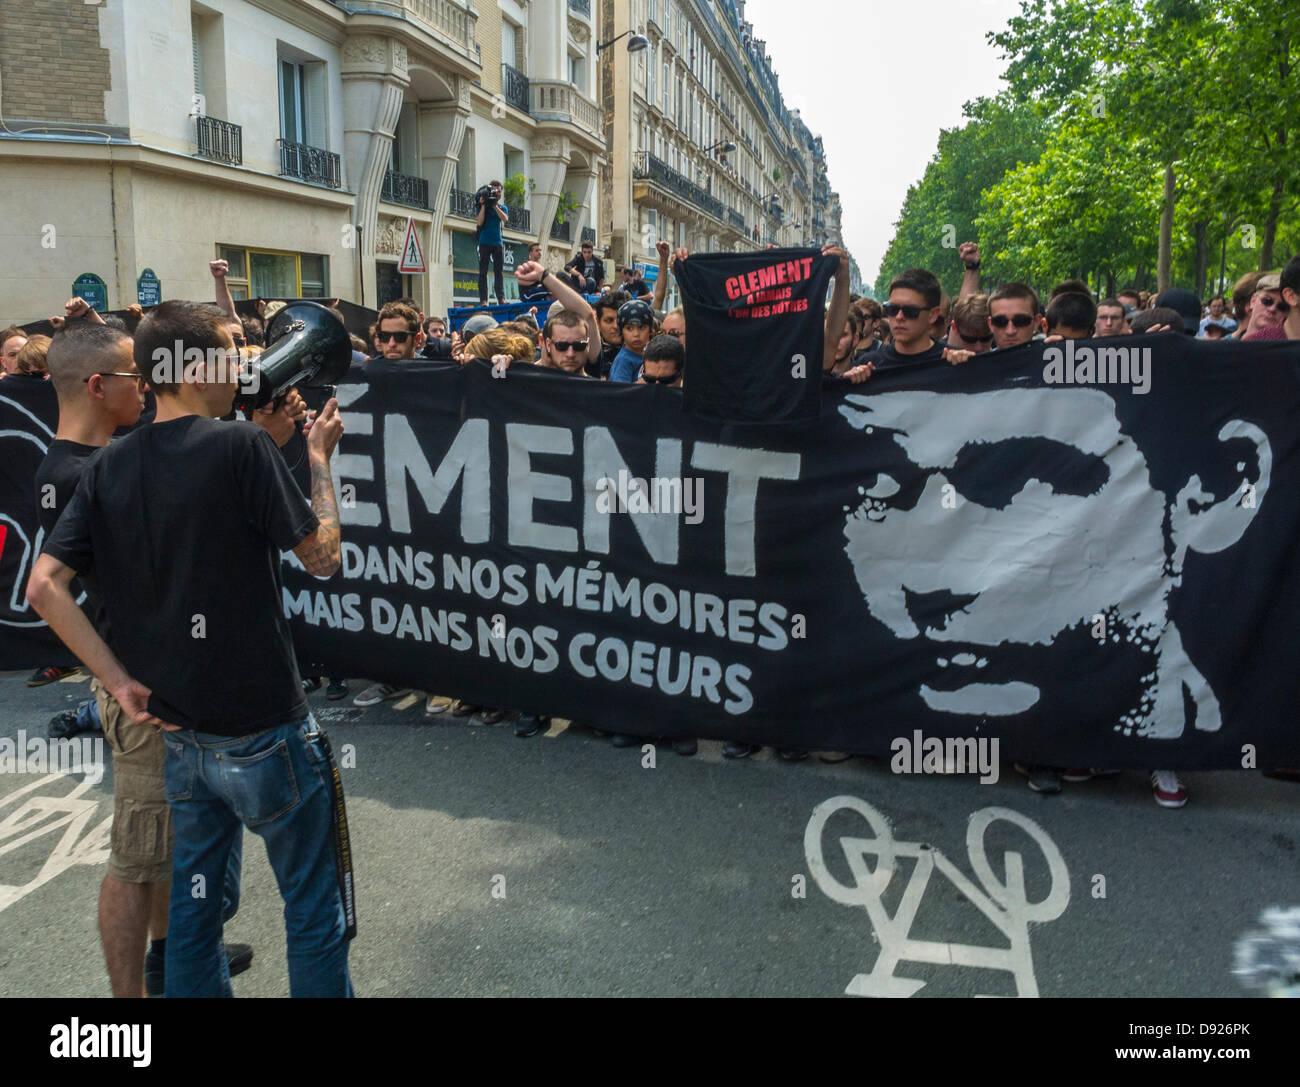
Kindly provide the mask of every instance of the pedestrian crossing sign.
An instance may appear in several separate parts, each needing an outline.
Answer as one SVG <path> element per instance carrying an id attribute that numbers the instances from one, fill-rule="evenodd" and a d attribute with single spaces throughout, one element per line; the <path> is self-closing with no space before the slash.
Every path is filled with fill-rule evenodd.
<path id="1" fill-rule="evenodd" d="M 399 274 L 423 274 L 427 271 L 424 257 L 421 247 L 413 218 L 408 218 L 398 269 Z"/>

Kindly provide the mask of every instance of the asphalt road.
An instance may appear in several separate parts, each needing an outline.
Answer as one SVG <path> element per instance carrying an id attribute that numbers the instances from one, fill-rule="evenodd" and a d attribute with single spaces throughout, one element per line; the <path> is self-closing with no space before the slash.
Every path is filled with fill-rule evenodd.
<path id="1" fill-rule="evenodd" d="M 847 990 L 927 996 L 1011 995 L 1141 997 L 1242 995 L 1232 970 L 1234 944 L 1268 906 L 1300 906 L 1300 788 L 1249 773 L 1188 773 L 1190 803 L 1176 812 L 1155 806 L 1145 776 L 1133 773 L 1067 786 L 1060 796 L 1038 796 L 1008 765 L 994 785 L 967 776 L 895 776 L 884 761 L 782 763 L 771 751 L 733 763 L 710 741 L 691 759 L 658 747 L 652 768 L 640 748 L 618 749 L 587 731 L 557 724 L 544 736 L 518 740 L 511 727 L 425 717 L 423 700 L 360 709 L 310 696 L 338 754 L 351 744 L 356 766 L 343 770 L 357 869 L 359 931 L 349 957 L 358 996 L 838 996 Z M 96 786 L 77 776 L 0 773 L 0 992 L 10 996 L 101 996 L 109 993 L 94 921 L 111 809 L 111 768 Z M 261 845 L 246 835 L 243 904 L 226 935 L 256 948 L 252 970 L 235 980 L 236 996 L 288 996 L 281 903 Z M 32 690 L 17 673 L 0 675 L 0 739 L 44 735 L 49 716 L 89 694 L 84 676 Z M 804 848 L 810 818 L 825 803 L 824 829 Z"/>

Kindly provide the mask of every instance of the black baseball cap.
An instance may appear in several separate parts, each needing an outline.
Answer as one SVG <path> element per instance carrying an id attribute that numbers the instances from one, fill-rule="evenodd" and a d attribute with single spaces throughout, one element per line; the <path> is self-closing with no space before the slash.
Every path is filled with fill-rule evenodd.
<path id="1" fill-rule="evenodd" d="M 1185 334 L 1196 336 L 1200 326 L 1202 309 L 1200 301 L 1194 292 L 1181 288 L 1171 288 L 1160 294 L 1156 300 L 1156 306 L 1172 309 L 1182 316 Z"/>

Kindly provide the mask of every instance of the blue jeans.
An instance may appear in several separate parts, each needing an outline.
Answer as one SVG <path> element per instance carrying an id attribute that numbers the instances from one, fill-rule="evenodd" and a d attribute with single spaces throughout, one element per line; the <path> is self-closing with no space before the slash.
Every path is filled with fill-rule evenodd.
<path id="1" fill-rule="evenodd" d="M 336 872 L 328 766 L 317 723 L 310 717 L 251 735 L 233 738 L 184 730 L 163 733 L 166 749 L 166 783 L 175 836 L 166 959 L 167 997 L 232 996 L 226 960 L 221 948 L 222 901 L 206 889 L 221 887 L 228 870 L 228 860 L 244 826 L 263 838 L 284 903 L 291 996 L 353 996 L 348 969 L 343 908 Z"/>
<path id="2" fill-rule="evenodd" d="M 79 730 L 85 732 L 102 732 L 102 728 L 97 699 L 93 698 L 82 701 L 76 708 L 76 722 Z"/>

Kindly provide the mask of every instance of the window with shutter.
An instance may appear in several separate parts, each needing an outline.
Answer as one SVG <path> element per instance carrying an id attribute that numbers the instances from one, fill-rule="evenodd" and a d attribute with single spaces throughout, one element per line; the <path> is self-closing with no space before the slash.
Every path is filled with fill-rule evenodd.
<path id="1" fill-rule="evenodd" d="M 323 62 L 314 62 L 300 66 L 303 89 L 303 117 L 304 143 L 327 150 L 329 145 L 326 109 L 327 79 L 327 65 Z"/>

